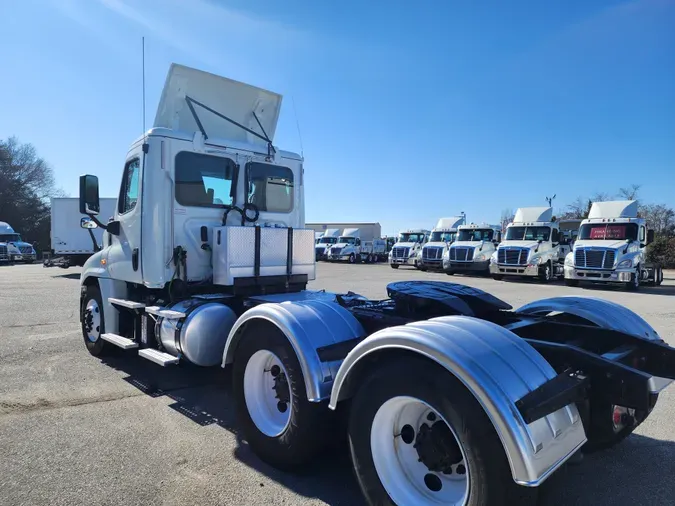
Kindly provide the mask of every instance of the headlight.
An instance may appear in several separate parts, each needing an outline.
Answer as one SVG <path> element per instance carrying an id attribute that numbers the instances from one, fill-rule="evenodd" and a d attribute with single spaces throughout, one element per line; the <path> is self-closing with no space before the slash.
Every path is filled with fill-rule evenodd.
<path id="1" fill-rule="evenodd" d="M 487 255 L 485 254 L 480 253 L 480 254 L 475 255 L 474 258 L 475 261 L 483 261 L 487 259 Z"/>
<path id="2" fill-rule="evenodd" d="M 530 258 L 529 264 L 532 265 L 538 265 L 542 262 L 542 258 L 540 257 L 535 257 L 531 259 Z"/>
<path id="3" fill-rule="evenodd" d="M 490 258 L 490 263 L 493 264 L 497 264 L 498 262 L 498 258 L 497 251 L 495 251 Z"/>
<path id="4" fill-rule="evenodd" d="M 632 259 L 622 260 L 618 265 L 618 268 L 630 268 L 633 266 Z"/>

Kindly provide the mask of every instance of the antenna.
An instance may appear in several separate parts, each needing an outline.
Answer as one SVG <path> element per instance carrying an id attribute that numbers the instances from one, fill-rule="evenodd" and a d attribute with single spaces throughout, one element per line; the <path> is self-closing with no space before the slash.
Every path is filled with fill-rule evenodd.
<path id="1" fill-rule="evenodd" d="M 144 37 L 142 37 L 142 111 L 143 131 L 143 135 L 145 135 L 146 129 L 146 116 L 145 93 L 145 50 Z"/>
<path id="2" fill-rule="evenodd" d="M 294 97 L 292 95 L 292 100 L 295 118 L 296 120 L 296 124 L 300 141 L 301 153 L 302 158 L 304 158 L 304 151 L 301 133 L 300 129 L 299 122 L 295 105 Z"/>
<path id="3" fill-rule="evenodd" d="M 557 194 L 555 194 L 551 197 L 547 197 L 545 198 L 549 205 L 549 207 L 552 207 L 552 201 L 556 198 Z"/>

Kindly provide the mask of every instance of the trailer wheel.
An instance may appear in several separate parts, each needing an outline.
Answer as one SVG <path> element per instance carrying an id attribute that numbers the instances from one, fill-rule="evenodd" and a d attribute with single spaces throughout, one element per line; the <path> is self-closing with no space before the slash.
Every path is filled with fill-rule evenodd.
<path id="1" fill-rule="evenodd" d="M 104 327 L 104 317 L 102 300 L 99 288 L 95 285 L 88 285 L 82 302 L 81 313 L 81 325 L 84 342 L 87 349 L 92 356 L 103 356 L 111 351 L 111 345 L 99 337 L 105 332 Z"/>
<path id="2" fill-rule="evenodd" d="M 599 402 L 596 406 L 591 402 L 591 411 L 587 436 L 588 440 L 583 449 L 583 453 L 591 453 L 609 448 L 618 444 L 630 435 L 647 417 L 651 411 L 640 411 L 613 405 L 605 402 Z M 653 410 L 659 395 L 654 393 L 651 404 Z"/>
<path id="3" fill-rule="evenodd" d="M 398 269 L 399 267 L 399 265 L 397 264 L 390 264 L 391 268 L 394 269 Z"/>
<path id="4" fill-rule="evenodd" d="M 237 419 L 245 440 L 260 459 L 281 470 L 292 470 L 308 463 L 322 450 L 329 439 L 326 435 L 332 428 L 331 413 L 323 403 L 312 403 L 307 400 L 304 378 L 295 352 L 285 336 L 276 328 L 270 331 L 268 326 L 254 338 L 244 339 L 235 352 L 233 367 L 233 394 L 235 399 Z"/>
<path id="5" fill-rule="evenodd" d="M 349 441 L 353 466 L 362 491 L 370 505 L 429 505 L 433 504 L 494 505 L 528 504 L 536 501 L 537 489 L 515 485 L 502 444 L 491 422 L 477 401 L 453 375 L 425 359 L 413 357 L 390 362 L 373 371 L 358 390 L 350 410 Z"/>

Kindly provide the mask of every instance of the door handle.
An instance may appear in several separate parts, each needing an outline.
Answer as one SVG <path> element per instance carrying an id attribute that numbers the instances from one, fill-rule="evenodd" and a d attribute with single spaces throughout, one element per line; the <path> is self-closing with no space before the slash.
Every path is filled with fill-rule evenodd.
<path id="1" fill-rule="evenodd" d="M 138 271 L 139 255 L 139 248 L 134 248 L 132 252 L 132 267 L 134 271 Z"/>

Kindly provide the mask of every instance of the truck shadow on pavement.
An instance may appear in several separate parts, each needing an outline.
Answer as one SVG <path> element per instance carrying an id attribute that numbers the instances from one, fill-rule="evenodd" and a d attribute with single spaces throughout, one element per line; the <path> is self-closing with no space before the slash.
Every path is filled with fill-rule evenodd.
<path id="1" fill-rule="evenodd" d="M 168 407 L 201 426 L 218 425 L 236 436 L 237 444 L 233 456 L 243 463 L 298 494 L 311 498 L 316 498 L 328 504 L 356 506 L 363 504 L 363 499 L 353 474 L 346 444 L 334 445 L 312 463 L 311 468 L 295 474 L 281 472 L 261 461 L 250 449 L 238 432 L 235 418 L 234 401 L 231 395 L 231 370 L 218 367 L 204 368 L 189 365 L 164 368 L 153 364 L 137 356 L 130 356 L 114 349 L 114 353 L 102 360 L 104 364 L 127 375 L 122 379 L 152 398 L 164 397 L 174 401 Z"/>
<path id="2" fill-rule="evenodd" d="M 230 370 L 217 367 L 209 369 L 181 365 L 177 368 L 156 367 L 139 357 L 115 353 L 103 360 L 104 364 L 127 375 L 124 380 L 152 398 L 164 397 L 175 401 L 168 407 L 202 426 L 217 425 L 234 434 L 238 445 L 232 454 L 235 458 L 279 484 L 305 497 L 318 499 L 330 505 L 358 506 L 365 503 L 352 472 L 347 445 L 343 438 L 339 439 L 304 472 L 293 474 L 281 472 L 259 460 L 237 432 L 234 405 L 230 390 Z M 675 473 L 675 443 L 634 434 L 615 448 L 585 456 L 581 464 L 564 466 L 541 486 L 537 504 L 541 506 L 580 505 L 596 506 L 622 504 L 669 504 L 675 496 L 675 480 L 670 479 Z"/>

